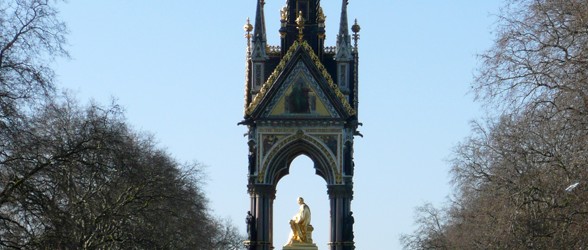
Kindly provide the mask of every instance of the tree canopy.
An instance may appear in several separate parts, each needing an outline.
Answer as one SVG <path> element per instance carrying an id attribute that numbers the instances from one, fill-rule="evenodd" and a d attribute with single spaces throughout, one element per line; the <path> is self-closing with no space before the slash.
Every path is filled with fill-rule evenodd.
<path id="1" fill-rule="evenodd" d="M 0 1 L 0 248 L 5 249 L 240 249 L 242 238 L 230 221 L 215 217 L 209 207 L 206 196 L 202 191 L 203 167 L 200 163 L 180 164 L 165 151 L 157 147 L 152 136 L 134 131 L 126 121 L 121 107 L 115 103 L 107 105 L 91 104 L 84 106 L 66 94 L 59 94 L 50 64 L 56 57 L 67 56 L 66 45 L 67 27 L 58 17 L 55 1 L 45 0 Z"/>
<path id="2" fill-rule="evenodd" d="M 581 0 L 509 0 L 499 14 L 494 46 L 480 56 L 482 63 L 472 85 L 476 98 L 488 107 L 490 115 L 485 120 L 473 122 L 471 135 L 456 147 L 450 161 L 455 192 L 448 206 L 436 209 L 429 204 L 417 209 L 417 230 L 401 237 L 402 244 L 409 249 L 578 249 L 588 244 L 588 235 L 584 232 L 588 225 L 588 153 L 587 149 L 588 135 L 588 2 Z"/>

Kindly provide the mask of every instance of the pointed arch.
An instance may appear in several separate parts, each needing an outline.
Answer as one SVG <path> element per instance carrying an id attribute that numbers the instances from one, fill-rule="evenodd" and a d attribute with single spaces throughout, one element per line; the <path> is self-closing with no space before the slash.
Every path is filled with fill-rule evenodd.
<path id="1" fill-rule="evenodd" d="M 314 163 L 315 173 L 323 178 L 327 185 L 335 184 L 340 181 L 340 174 L 337 168 L 336 158 L 325 145 L 318 140 L 311 136 L 304 134 L 300 132 L 284 139 L 275 147 L 269 152 L 269 156 L 267 161 L 263 163 L 262 172 L 260 176 L 264 183 L 276 186 L 280 179 L 289 173 L 290 165 L 294 159 L 300 155 L 305 155 L 311 159 Z"/>

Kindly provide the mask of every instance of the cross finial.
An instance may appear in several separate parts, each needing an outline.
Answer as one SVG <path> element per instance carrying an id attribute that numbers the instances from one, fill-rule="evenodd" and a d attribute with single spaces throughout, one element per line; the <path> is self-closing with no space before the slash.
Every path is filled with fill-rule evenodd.
<path id="1" fill-rule="evenodd" d="M 360 37 L 359 33 L 361 29 L 360 25 L 358 23 L 356 18 L 355 21 L 355 22 L 353 26 L 352 27 L 352 32 L 353 30 L 354 34 L 353 33 L 354 45 L 356 51 L 358 47 L 358 41 Z"/>

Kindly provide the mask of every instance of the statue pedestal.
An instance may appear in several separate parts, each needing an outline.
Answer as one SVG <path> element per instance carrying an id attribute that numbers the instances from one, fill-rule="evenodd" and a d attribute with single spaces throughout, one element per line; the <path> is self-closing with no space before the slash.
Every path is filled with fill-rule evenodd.
<path id="1" fill-rule="evenodd" d="M 318 250 L 318 247 L 313 243 L 292 243 L 291 245 L 287 245 L 283 247 L 283 250 Z"/>

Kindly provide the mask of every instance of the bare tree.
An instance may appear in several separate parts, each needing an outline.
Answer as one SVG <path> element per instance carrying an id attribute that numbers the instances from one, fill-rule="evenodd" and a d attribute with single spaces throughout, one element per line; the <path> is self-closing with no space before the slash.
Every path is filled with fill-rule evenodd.
<path id="1" fill-rule="evenodd" d="M 94 104 L 82 109 L 74 101 L 68 100 L 62 103 L 54 102 L 29 120 L 30 132 L 22 137 L 18 144 L 11 144 L 10 155 L 2 164 L 4 170 L 0 176 L 5 186 L 0 205 L 0 245 L 6 248 L 99 249 L 229 249 L 242 238 L 230 222 L 218 220 L 212 215 L 199 181 L 203 178 L 200 164 L 179 164 L 165 152 L 156 148 L 151 137 L 134 133 L 127 126 L 119 106 L 102 107 Z"/>
<path id="2" fill-rule="evenodd" d="M 478 98 L 486 102 L 499 105 L 511 112 L 523 110 L 527 107 L 532 109 L 542 107 L 549 107 L 564 110 L 568 109 L 585 114 L 588 107 L 588 97 L 586 92 L 588 60 L 588 5 L 582 0 L 559 1 L 555 0 L 509 0 L 504 8 L 499 18 L 496 31 L 497 37 L 494 46 L 488 51 L 481 55 L 482 65 L 472 87 L 475 91 Z"/>
<path id="3" fill-rule="evenodd" d="M 65 36 L 67 32 L 65 24 L 58 19 L 56 9 L 52 4 L 52 0 L 17 0 L 0 2 L 0 129 L 7 129 L 12 118 L 17 114 L 19 108 L 23 103 L 37 99 L 51 92 L 54 88 L 53 78 L 54 74 L 52 69 L 46 65 L 58 56 L 68 56 L 67 52 L 64 47 L 66 40 Z"/>
<path id="4" fill-rule="evenodd" d="M 499 107 L 486 122 L 475 122 L 472 126 L 472 135 L 456 147 L 451 164 L 456 191 L 451 204 L 441 216 L 446 219 L 440 226 L 445 244 L 441 247 L 428 247 L 435 249 L 443 248 L 460 249 L 553 249 L 557 248 L 576 249 L 588 245 L 588 237 L 582 229 L 588 227 L 588 191 L 586 187 L 588 176 L 588 150 L 585 146 L 588 142 L 588 2 L 576 0 L 565 1 L 553 0 L 509 0 L 499 17 L 496 43 L 490 50 L 481 55 L 482 65 L 472 86 L 478 99 L 493 108 Z M 432 225 L 432 217 L 421 215 L 417 221 L 421 229 L 403 238 L 405 247 L 420 249 L 427 248 L 426 243 L 439 238 L 440 233 L 425 225 Z"/>
<path id="5" fill-rule="evenodd" d="M 55 95 L 54 73 L 48 64 L 60 56 L 68 56 L 65 46 L 66 25 L 57 18 L 56 1 L 45 0 L 0 1 L 0 248 L 6 249 L 233 249 L 243 238 L 230 222 L 217 219 L 212 215 L 200 181 L 203 177 L 199 163 L 180 164 L 166 152 L 157 148 L 151 136 L 135 132 L 128 127 L 121 108 L 117 105 L 103 106 L 94 103 L 82 108 L 72 97 Z"/>
<path id="6" fill-rule="evenodd" d="M 213 240 L 213 247 L 209 249 L 220 250 L 236 250 L 245 249 L 243 243 L 246 239 L 245 235 L 240 234 L 237 228 L 230 219 L 216 219 L 215 225 L 217 233 Z"/>
<path id="7" fill-rule="evenodd" d="M 447 223 L 445 213 L 435 208 L 429 203 L 428 203 L 416 209 L 416 223 L 418 224 L 418 228 L 413 235 L 402 235 L 400 239 L 405 248 L 416 249 L 449 249 L 450 247 L 445 234 L 447 230 L 445 228 Z"/>
<path id="8" fill-rule="evenodd" d="M 13 152 L 19 144 L 30 145 L 33 135 L 26 118 L 43 102 L 54 93 L 53 72 L 46 64 L 59 56 L 68 56 L 64 48 L 66 29 L 65 24 L 58 20 L 56 10 L 50 1 L 34 0 L 0 1 L 0 206 L 9 200 L 12 192 L 40 170 L 50 165 L 50 162 L 44 162 L 33 168 L 27 168 L 31 172 L 15 174 L 6 164 L 17 161 L 32 161 L 31 157 L 14 158 Z"/>

